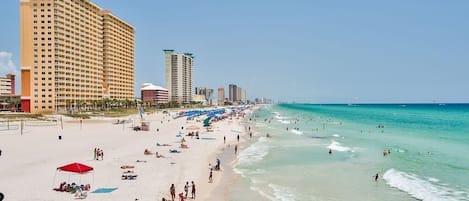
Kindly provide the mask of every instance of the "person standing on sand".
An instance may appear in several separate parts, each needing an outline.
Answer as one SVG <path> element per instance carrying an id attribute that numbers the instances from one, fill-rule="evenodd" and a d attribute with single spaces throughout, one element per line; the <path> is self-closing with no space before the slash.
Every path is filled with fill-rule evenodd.
<path id="1" fill-rule="evenodd" d="M 186 181 L 186 185 L 184 187 L 185 197 L 186 199 L 188 195 L 188 191 L 189 185 L 188 181 Z"/>
<path id="2" fill-rule="evenodd" d="M 196 195 L 196 187 L 194 181 L 190 182 L 192 183 L 192 190 L 191 188 L 192 199 L 195 199 Z"/>
<path id="3" fill-rule="evenodd" d="M 238 133 L 237 138 L 238 143 L 239 142 L 240 138 Z"/>
<path id="4" fill-rule="evenodd" d="M 174 201 L 175 197 L 175 187 L 173 183 L 170 187 L 171 200 Z"/>
<path id="5" fill-rule="evenodd" d="M 224 144 L 226 144 L 226 136 L 224 136 Z"/>
<path id="6" fill-rule="evenodd" d="M 238 146 L 236 144 L 234 149 L 235 151 L 235 156 L 237 154 Z"/>

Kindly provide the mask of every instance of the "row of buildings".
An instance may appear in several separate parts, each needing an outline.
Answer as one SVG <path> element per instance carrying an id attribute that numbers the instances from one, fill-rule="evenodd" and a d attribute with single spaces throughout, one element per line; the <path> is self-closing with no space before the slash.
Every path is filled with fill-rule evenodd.
<path id="1" fill-rule="evenodd" d="M 113 14 L 108 10 L 103 9 L 89 0 L 20 0 L 20 43 L 21 89 L 21 110 L 25 112 L 37 113 L 48 112 L 62 112 L 90 106 L 101 100 L 135 100 L 134 90 L 135 80 L 135 28 L 131 25 Z M 246 92 L 235 85 L 229 87 L 229 98 L 220 100 L 213 99 L 213 89 L 197 88 L 193 92 L 193 64 L 194 56 L 190 53 L 177 53 L 173 50 L 164 50 L 165 58 L 165 88 L 147 84 L 142 87 L 142 100 L 158 103 L 173 101 L 183 104 L 205 100 L 209 104 L 228 101 L 237 102 L 246 102 Z"/>
<path id="2" fill-rule="evenodd" d="M 206 105 L 224 105 L 225 103 L 236 104 L 240 104 L 247 103 L 247 98 L 246 91 L 237 85 L 231 84 L 228 87 L 229 91 L 228 98 L 225 98 L 225 91 L 223 87 L 218 88 L 217 98 L 214 97 L 214 90 L 206 87 L 193 87 L 193 81 L 194 57 L 192 53 L 177 53 L 173 50 L 168 49 L 163 50 L 165 55 L 165 88 L 151 84 L 151 88 L 146 85 L 142 85 L 141 92 L 141 97 L 144 102 L 148 102 L 149 101 L 155 104 L 165 103 L 173 101 L 182 104 L 188 104 L 192 102 L 197 102 Z M 161 99 L 161 97 L 165 97 L 168 99 Z"/>

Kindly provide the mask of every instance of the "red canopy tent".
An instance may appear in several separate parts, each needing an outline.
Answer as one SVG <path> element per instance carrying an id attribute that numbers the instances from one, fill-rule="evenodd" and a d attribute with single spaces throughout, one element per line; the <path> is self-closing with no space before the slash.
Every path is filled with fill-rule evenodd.
<path id="1" fill-rule="evenodd" d="M 93 170 L 93 167 L 88 166 L 80 163 L 70 163 L 72 164 L 65 165 L 57 168 L 57 170 L 65 171 L 70 172 L 78 173 L 83 174 Z"/>
<path id="2" fill-rule="evenodd" d="M 79 181 L 81 184 L 81 175 L 92 172 L 94 169 L 94 168 L 81 163 L 78 163 L 74 162 L 76 163 L 71 163 L 57 168 L 56 174 L 54 175 L 54 179 L 53 186 L 55 186 L 56 180 L 57 172 L 62 171 L 67 172 L 76 173 L 80 175 Z M 92 183 L 94 184 L 94 175 L 93 173 Z M 70 177 L 71 175 L 68 176 L 68 180 L 70 183 Z"/>

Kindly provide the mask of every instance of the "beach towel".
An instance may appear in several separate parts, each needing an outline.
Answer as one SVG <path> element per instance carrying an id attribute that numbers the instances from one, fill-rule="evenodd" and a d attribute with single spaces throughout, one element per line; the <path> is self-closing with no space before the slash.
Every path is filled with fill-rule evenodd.
<path id="1" fill-rule="evenodd" d="M 90 193 L 109 193 L 114 192 L 112 191 L 119 189 L 117 188 L 99 188 L 95 190 Z"/>
<path id="2" fill-rule="evenodd" d="M 216 138 L 214 137 L 203 137 L 199 139 L 208 140 L 216 140 Z"/>

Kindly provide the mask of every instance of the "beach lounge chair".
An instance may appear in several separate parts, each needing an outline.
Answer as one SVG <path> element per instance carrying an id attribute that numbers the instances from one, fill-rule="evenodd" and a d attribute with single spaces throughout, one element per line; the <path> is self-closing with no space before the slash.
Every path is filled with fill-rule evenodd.
<path id="1" fill-rule="evenodd" d="M 75 198 L 78 199 L 85 199 L 87 197 L 87 193 L 82 191 L 77 191 L 75 194 Z"/>

